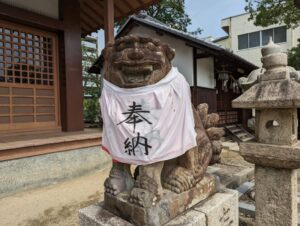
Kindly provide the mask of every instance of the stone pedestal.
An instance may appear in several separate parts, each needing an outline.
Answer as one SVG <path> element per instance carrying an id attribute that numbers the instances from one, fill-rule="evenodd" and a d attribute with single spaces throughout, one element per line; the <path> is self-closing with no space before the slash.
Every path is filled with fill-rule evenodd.
<path id="1" fill-rule="evenodd" d="M 226 225 L 234 226 L 238 226 L 238 194 L 235 190 L 225 189 L 198 203 L 164 225 L 167 226 L 228 226 Z M 127 226 L 137 226 L 137 224 L 133 224 L 115 215 L 108 211 L 103 208 L 103 203 L 99 203 L 98 205 L 92 205 L 80 210 L 79 213 L 80 222 L 80 226 L 114 226 L 118 225 Z M 155 218 L 156 216 L 152 216 Z"/>
<path id="2" fill-rule="evenodd" d="M 260 226 L 274 226 L 297 225 L 298 220 L 297 213 L 297 174 L 296 170 L 283 169 L 279 169 L 268 167 L 256 166 L 255 171 L 255 190 L 256 198 L 255 196 L 256 210 L 256 223 Z"/>
<path id="3" fill-rule="evenodd" d="M 275 226 L 297 225 L 298 220 L 297 213 L 297 174 L 296 170 L 300 165 L 300 143 L 298 142 L 293 145 L 280 145 L 256 143 L 249 143 L 240 143 L 241 155 L 248 161 L 255 164 L 255 204 L 256 214 L 255 221 L 258 226 L 268 226 L 270 225 Z"/>
<path id="4" fill-rule="evenodd" d="M 169 190 L 165 190 L 160 200 L 151 207 L 143 207 L 133 204 L 128 201 L 129 193 L 123 192 L 116 196 L 105 194 L 104 201 L 104 208 L 115 215 L 127 220 L 132 223 L 139 226 L 143 225 L 152 226 L 163 225 L 182 213 L 196 204 L 212 195 L 217 192 L 219 183 L 217 177 L 209 174 L 206 174 L 204 178 L 193 188 L 187 191 L 178 194 L 170 191 Z"/>

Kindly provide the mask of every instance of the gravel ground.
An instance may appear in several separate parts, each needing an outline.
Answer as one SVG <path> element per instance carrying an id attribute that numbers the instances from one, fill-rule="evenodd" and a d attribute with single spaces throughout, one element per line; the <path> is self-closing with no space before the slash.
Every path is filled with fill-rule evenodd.
<path id="1" fill-rule="evenodd" d="M 78 225 L 78 211 L 79 209 L 90 205 L 98 201 L 103 199 L 103 183 L 109 172 L 109 168 L 105 170 L 94 172 L 84 176 L 61 183 L 42 188 L 31 190 L 0 199 L 0 225 L 3 226 L 73 226 Z"/>
<path id="2" fill-rule="evenodd" d="M 78 178 L 73 179 L 65 182 L 46 187 L 23 192 L 7 197 L 0 199 L 0 226 L 73 226 L 78 225 L 78 210 L 95 203 L 103 199 L 103 183 L 109 172 L 109 168 L 99 171 L 97 171 Z M 241 166 L 247 166 L 251 167 L 252 165 L 246 162 L 239 156 L 238 152 L 224 151 L 222 154 L 222 163 L 223 163 Z"/>

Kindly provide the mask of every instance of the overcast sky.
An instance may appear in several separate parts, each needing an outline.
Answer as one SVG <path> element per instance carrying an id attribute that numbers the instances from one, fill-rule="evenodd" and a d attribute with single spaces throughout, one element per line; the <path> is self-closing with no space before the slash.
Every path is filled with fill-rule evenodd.
<path id="1" fill-rule="evenodd" d="M 222 19 L 228 17 L 240 14 L 245 12 L 244 10 L 245 4 L 246 6 L 245 0 L 185 0 L 186 8 L 186 12 L 190 17 L 193 23 L 188 28 L 189 31 L 194 31 L 199 27 L 204 30 L 200 36 L 203 37 L 212 36 L 216 38 L 219 37 L 225 36 L 226 34 L 221 28 L 220 24 Z"/>
<path id="2" fill-rule="evenodd" d="M 185 0 L 186 9 L 186 13 L 191 17 L 192 23 L 188 28 L 189 31 L 195 31 L 199 26 L 203 31 L 200 37 L 206 37 L 211 36 L 215 38 L 221 37 L 227 34 L 222 30 L 220 25 L 221 23 L 221 19 L 232 16 L 240 14 L 245 12 L 244 10 L 245 4 L 246 6 L 245 0 Z M 102 29 L 99 33 L 99 46 L 101 50 L 105 42 L 104 41 L 103 32 Z"/>

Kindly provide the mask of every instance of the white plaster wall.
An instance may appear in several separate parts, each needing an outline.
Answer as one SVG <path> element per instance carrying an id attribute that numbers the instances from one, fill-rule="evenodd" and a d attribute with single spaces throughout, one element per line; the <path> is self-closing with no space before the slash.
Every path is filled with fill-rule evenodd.
<path id="1" fill-rule="evenodd" d="M 220 45 L 226 48 L 227 49 L 231 49 L 231 41 L 230 37 L 226 38 L 226 39 L 216 42 L 215 43 Z"/>
<path id="2" fill-rule="evenodd" d="M 238 50 L 238 35 L 264 30 L 281 26 L 285 24 L 278 24 L 272 25 L 267 27 L 255 26 L 252 20 L 248 22 L 249 14 L 241 14 L 243 15 L 236 16 L 229 18 L 223 20 L 229 25 L 229 29 L 231 40 L 231 48 L 233 52 L 240 56 L 257 65 L 257 66 L 261 66 L 261 60 L 260 62 L 261 54 L 261 47 L 257 47 L 240 50 Z M 289 29 L 287 31 L 287 42 L 283 43 L 276 43 L 280 45 L 283 51 L 286 51 L 297 45 L 297 39 L 300 38 L 300 28 L 293 29 L 295 30 Z"/>
<path id="3" fill-rule="evenodd" d="M 175 52 L 175 57 L 172 62 L 173 66 L 177 67 L 180 72 L 184 75 L 190 86 L 194 85 L 193 84 L 193 53 L 192 48 L 186 45 L 184 41 L 181 40 L 165 34 L 162 36 L 158 35 L 155 31 L 146 27 L 138 26 L 139 27 L 135 27 L 128 33 L 131 34 L 136 34 L 145 36 L 149 36 L 153 38 L 157 38 L 161 40 L 163 42 L 168 43 L 171 47 L 175 49 L 176 53 Z M 206 87 L 203 85 L 198 85 L 201 86 Z"/>
<path id="4" fill-rule="evenodd" d="M 30 11 L 46 16 L 57 19 L 59 19 L 59 11 L 58 0 L 0 0 L 0 2 L 23 9 Z"/>
<path id="5" fill-rule="evenodd" d="M 202 58 L 197 60 L 197 86 L 209 88 L 215 88 L 214 69 L 214 62 L 212 57 L 207 57 L 209 58 Z"/>
<path id="6" fill-rule="evenodd" d="M 296 28 L 291 31 L 292 37 L 292 44 L 291 42 L 292 47 L 294 47 L 298 45 L 298 41 L 297 41 L 300 37 L 300 27 L 298 27 Z"/>

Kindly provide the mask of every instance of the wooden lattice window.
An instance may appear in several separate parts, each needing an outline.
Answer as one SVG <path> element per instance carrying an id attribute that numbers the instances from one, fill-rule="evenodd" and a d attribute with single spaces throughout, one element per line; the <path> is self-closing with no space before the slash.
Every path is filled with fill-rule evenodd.
<path id="1" fill-rule="evenodd" d="M 221 125 L 234 124 L 239 123 L 239 112 L 237 111 L 229 111 L 225 112 L 226 111 L 222 112 L 218 112 L 220 118 L 219 123 L 219 125 Z"/>
<path id="2" fill-rule="evenodd" d="M 29 130 L 55 128 L 59 127 L 58 90 L 57 55 L 57 38 L 56 34 L 35 29 L 6 22 L 0 20 L 0 131 Z"/>

